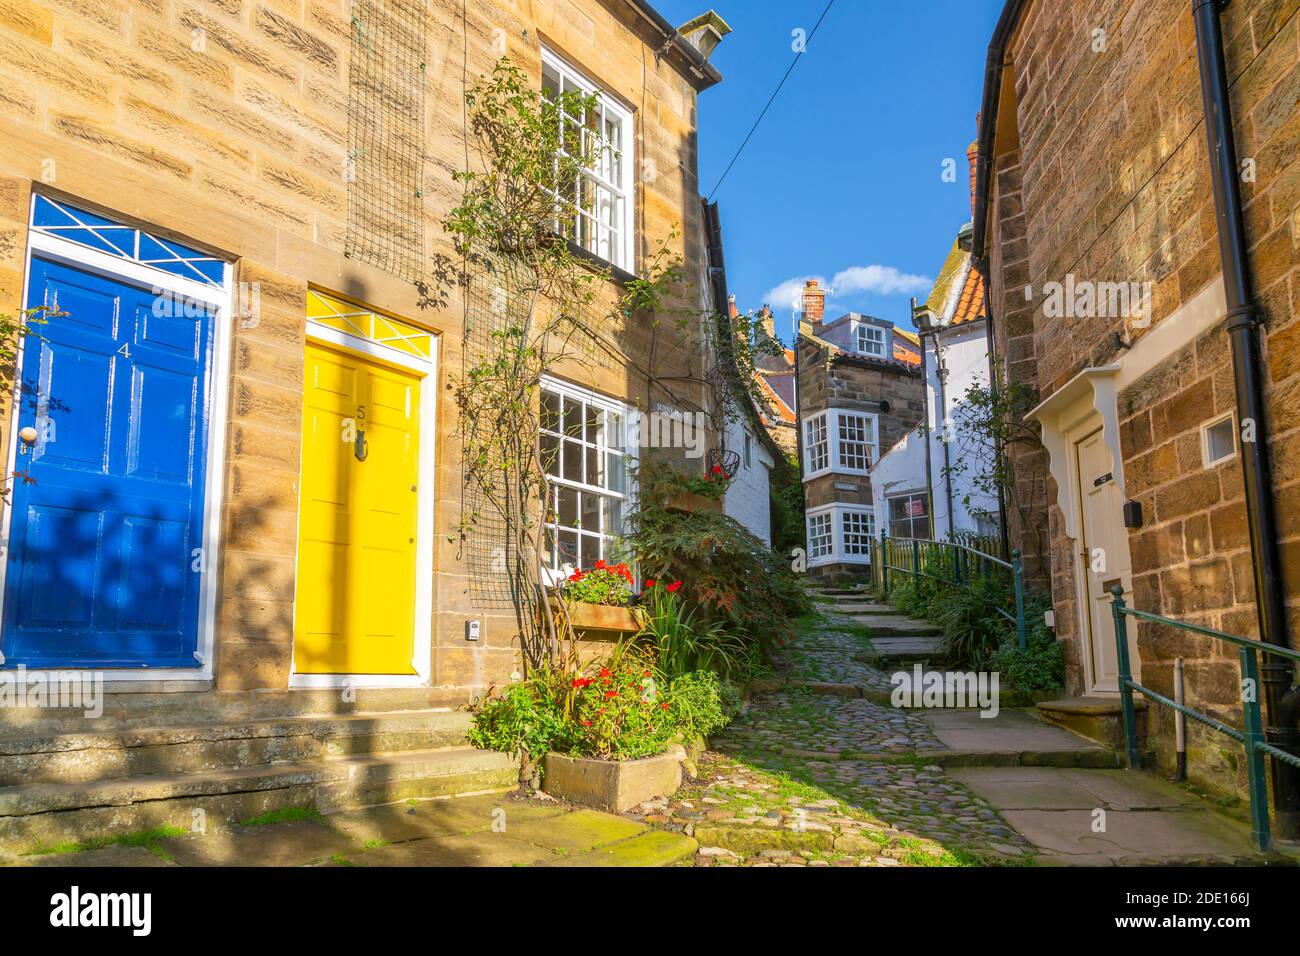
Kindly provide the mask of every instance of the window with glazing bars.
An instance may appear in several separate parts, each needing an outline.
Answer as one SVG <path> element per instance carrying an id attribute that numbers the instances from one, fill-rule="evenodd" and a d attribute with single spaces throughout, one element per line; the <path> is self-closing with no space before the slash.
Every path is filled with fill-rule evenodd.
<path id="1" fill-rule="evenodd" d="M 631 113 L 551 52 L 543 49 L 543 94 L 554 101 L 564 93 L 576 92 L 596 97 L 595 107 L 576 117 L 562 110 L 557 120 L 563 124 L 561 147 L 569 157 L 590 157 L 591 161 L 575 179 L 557 184 L 556 198 L 566 209 L 565 223 L 557 225 L 567 238 L 599 258 L 628 271 L 632 271 L 632 148 L 630 144 Z"/>
<path id="2" fill-rule="evenodd" d="M 807 521 L 807 533 L 809 553 L 810 558 L 819 558 L 828 556 L 833 553 L 834 538 L 834 516 L 832 512 L 809 515 Z"/>
<path id="3" fill-rule="evenodd" d="M 844 554 L 853 556 L 868 555 L 870 551 L 870 542 L 875 530 L 873 512 L 869 510 L 845 510 L 841 512 L 842 528 L 842 546 Z"/>
<path id="4" fill-rule="evenodd" d="M 829 467 L 829 444 L 825 414 L 823 413 L 805 421 L 805 445 L 804 450 L 807 467 L 806 474 L 813 474 L 825 470 Z"/>
<path id="5" fill-rule="evenodd" d="M 603 404 L 553 387 L 543 386 L 541 401 L 540 438 L 542 461 L 551 487 L 546 516 L 545 566 L 556 572 L 566 565 L 589 570 L 598 560 L 611 558 L 614 541 L 622 534 L 626 486 L 623 440 L 623 415 Z"/>
<path id="6" fill-rule="evenodd" d="M 874 420 L 869 416 L 840 412 L 838 416 L 838 464 L 843 470 L 864 472 L 870 468 L 874 455 Z"/>

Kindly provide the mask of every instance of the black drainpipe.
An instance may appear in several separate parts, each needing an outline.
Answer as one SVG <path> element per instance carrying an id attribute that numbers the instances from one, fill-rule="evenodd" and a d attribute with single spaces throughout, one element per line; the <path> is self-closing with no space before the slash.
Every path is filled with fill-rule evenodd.
<path id="1" fill-rule="evenodd" d="M 1219 0 L 1194 0 L 1192 5 L 1227 312 L 1227 326 L 1232 352 L 1238 422 L 1254 422 L 1254 441 L 1240 442 L 1257 610 L 1262 641 L 1289 648 L 1282 572 L 1277 545 L 1276 518 L 1267 438 L 1258 335 L 1259 316 L 1254 301 L 1240 197 L 1236 149 L 1224 56 Z M 1267 737 L 1275 746 L 1296 753 L 1296 699 L 1292 665 L 1277 656 L 1265 654 L 1262 669 L 1267 716 Z M 1300 773 L 1275 759 L 1271 761 L 1274 807 L 1279 835 L 1294 838 L 1300 831 Z"/>
<path id="2" fill-rule="evenodd" d="M 922 425 L 922 435 L 924 442 L 924 451 L 927 499 L 926 506 L 931 538 L 935 537 L 934 504 L 934 493 L 932 476 L 931 429 L 929 423 L 929 412 L 927 363 L 925 339 L 925 330 L 918 326 L 918 339 L 920 343 L 923 412 Z M 911 300 L 912 315 L 914 324 L 916 316 L 916 300 L 913 296 Z"/>
<path id="3" fill-rule="evenodd" d="M 989 261 L 987 257 L 971 264 L 982 275 L 990 397 L 993 405 L 997 407 L 1000 394 L 997 357 L 992 306 L 990 268 Z M 998 480 L 996 484 L 998 500 L 1001 552 L 1002 557 L 1009 560 L 1011 555 L 1006 494 L 1003 480 Z M 1007 475 L 1007 466 L 1004 460 L 1004 450 L 1000 441 L 994 441 L 995 471 L 1004 480 Z"/>
<path id="4" fill-rule="evenodd" d="M 939 387 L 937 399 L 936 422 L 939 427 L 943 449 L 945 491 L 947 511 L 948 540 L 955 540 L 954 499 L 952 481 L 950 452 L 946 427 L 947 416 L 946 389 L 948 370 L 944 363 L 936 329 L 931 329 L 929 335 L 934 346 L 936 374 Z"/>

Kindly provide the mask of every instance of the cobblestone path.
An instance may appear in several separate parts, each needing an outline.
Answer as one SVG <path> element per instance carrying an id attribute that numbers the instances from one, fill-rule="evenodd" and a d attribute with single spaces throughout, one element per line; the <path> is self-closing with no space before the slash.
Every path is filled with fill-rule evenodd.
<path id="1" fill-rule="evenodd" d="M 889 677 L 873 665 L 874 654 L 862 628 L 843 615 L 829 614 L 806 624 L 775 661 L 778 680 L 761 683 L 739 716 L 716 737 L 700 762 L 696 778 L 671 798 L 641 805 L 632 815 L 656 827 L 684 832 L 700 842 L 695 865 L 810 866 L 943 866 L 989 863 L 1029 863 L 1031 846 L 982 799 L 914 752 L 944 749 L 925 721 L 885 703 Z"/>

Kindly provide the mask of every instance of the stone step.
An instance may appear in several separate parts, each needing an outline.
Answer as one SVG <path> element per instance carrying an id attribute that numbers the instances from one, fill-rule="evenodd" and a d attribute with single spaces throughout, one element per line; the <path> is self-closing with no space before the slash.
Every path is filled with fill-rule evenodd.
<path id="1" fill-rule="evenodd" d="M 905 617 L 901 614 L 846 614 L 845 617 L 859 624 L 865 624 L 873 637 L 918 637 L 943 635 L 943 628 L 924 620 Z"/>
<path id="2" fill-rule="evenodd" d="M 870 602 L 859 602 L 854 603 L 844 602 L 829 606 L 823 606 L 825 610 L 838 614 L 855 615 L 868 615 L 873 617 L 884 615 L 897 615 L 896 609 L 889 605 Z"/>
<path id="3" fill-rule="evenodd" d="M 180 690 L 173 692 L 152 692 L 125 690 L 129 685 L 109 683 L 103 684 L 102 714 L 91 717 L 84 708 L 6 707 L 0 713 L 0 735 L 83 733 L 92 725 L 96 733 L 112 730 L 166 726 L 181 726 L 304 717 L 332 717 L 405 711 L 450 710 L 465 706 L 474 695 L 470 688 L 450 687 L 398 688 L 354 688 L 345 693 L 340 689 L 229 692 Z"/>
<path id="4" fill-rule="evenodd" d="M 0 736 L 0 787 L 26 783 L 83 783 L 101 780 L 211 771 L 298 762 L 324 756 L 428 750 L 464 744 L 471 718 L 467 712 L 426 710 L 383 713 L 240 721 L 200 726 L 139 728 L 106 733 L 38 734 L 11 731 Z"/>
<path id="5" fill-rule="evenodd" d="M 162 827 L 191 831 L 198 826 L 226 826 L 276 810 L 302 806 L 320 810 L 385 803 L 415 797 L 429 797 L 511 789 L 518 780 L 518 762 L 504 754 L 463 747 L 384 755 L 336 756 L 270 766 L 220 769 L 204 772 L 108 779 L 89 783 L 33 783 L 0 788 L 0 853 L 14 854 L 63 843 L 131 834 Z"/>

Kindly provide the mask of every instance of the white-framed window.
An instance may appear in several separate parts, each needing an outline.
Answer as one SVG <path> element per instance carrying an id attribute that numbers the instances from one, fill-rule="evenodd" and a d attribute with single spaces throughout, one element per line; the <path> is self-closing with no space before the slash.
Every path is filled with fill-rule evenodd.
<path id="1" fill-rule="evenodd" d="M 747 470 L 752 469 L 753 436 L 747 431 L 744 436 L 743 451 L 743 467 Z"/>
<path id="2" fill-rule="evenodd" d="M 809 513 L 807 517 L 807 533 L 808 551 L 811 562 L 830 563 L 833 558 L 835 538 L 833 512 L 825 511 L 817 513 Z"/>
<path id="3" fill-rule="evenodd" d="M 556 197 L 573 215 L 573 222 L 565 224 L 565 237 L 603 260 L 629 272 L 634 271 L 633 252 L 633 129 L 631 112 L 549 49 L 542 48 L 542 93 L 552 99 L 574 90 L 597 98 L 596 107 L 580 117 L 564 113 L 559 117 L 564 126 L 562 140 L 577 157 L 594 151 L 593 161 L 574 181 L 557 184 Z"/>
<path id="4" fill-rule="evenodd" d="M 856 351 L 863 354 L 881 357 L 887 357 L 886 351 L 888 338 L 886 330 L 881 327 L 859 322 L 855 327 L 855 341 Z"/>
<path id="5" fill-rule="evenodd" d="M 876 460 L 878 449 L 878 415 L 871 413 L 840 409 L 827 409 L 804 420 L 804 478 L 810 479 L 829 472 L 865 475 Z"/>
<path id="6" fill-rule="evenodd" d="M 1202 448 L 1205 467 L 1209 468 L 1236 457 L 1236 443 L 1235 422 L 1233 414 L 1229 413 L 1202 426 Z"/>
<path id="7" fill-rule="evenodd" d="M 871 541 L 875 533 L 874 514 L 871 509 L 856 509 L 844 508 L 840 510 L 841 524 L 840 540 L 845 560 L 851 560 L 856 557 L 869 559 Z"/>
<path id="8" fill-rule="evenodd" d="M 874 512 L 870 506 L 835 503 L 811 510 L 806 515 L 809 565 L 814 566 L 838 563 L 869 564 L 871 559 L 871 544 L 876 532 Z"/>
<path id="9" fill-rule="evenodd" d="M 888 497 L 887 502 L 889 513 L 889 535 L 894 538 L 926 540 L 930 538 L 930 518 L 927 493 L 923 492 L 913 492 Z"/>
<path id="10" fill-rule="evenodd" d="M 830 443 L 827 428 L 827 413 L 821 413 L 804 420 L 804 445 L 805 473 L 808 478 L 828 471 L 830 466 Z"/>
<path id="11" fill-rule="evenodd" d="M 540 405 L 540 452 L 551 490 L 545 510 L 544 566 L 557 577 L 565 567 L 591 569 L 598 560 L 617 560 L 616 545 L 623 532 L 630 494 L 627 460 L 636 450 L 625 438 L 628 415 L 624 404 L 550 378 L 542 382 Z"/>

